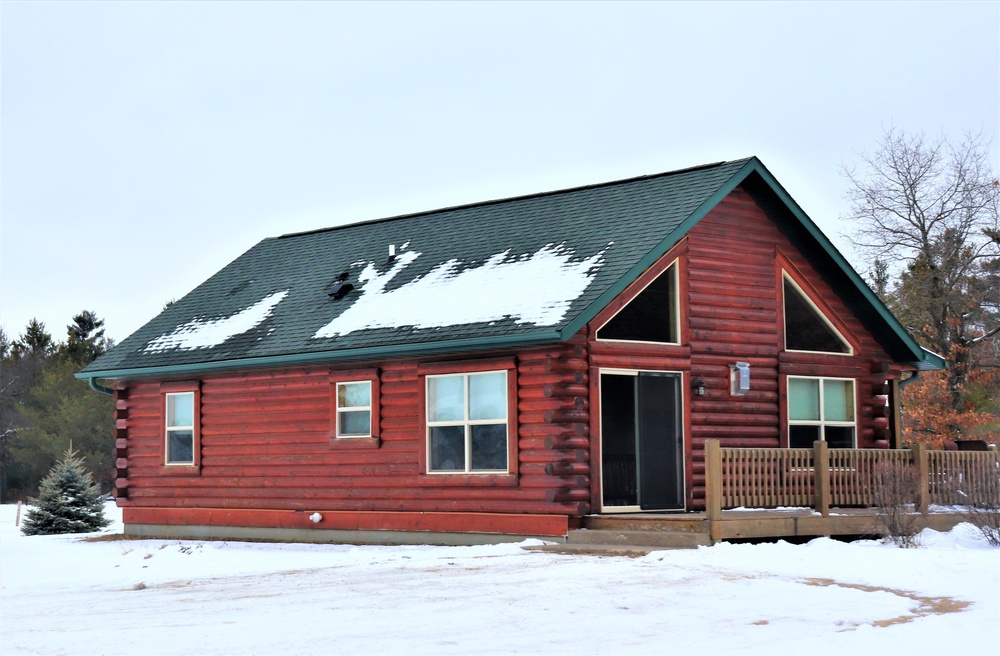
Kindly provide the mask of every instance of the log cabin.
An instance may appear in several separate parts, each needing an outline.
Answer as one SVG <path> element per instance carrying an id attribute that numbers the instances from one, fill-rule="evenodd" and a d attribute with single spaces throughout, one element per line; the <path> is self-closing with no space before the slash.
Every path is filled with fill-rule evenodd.
<path id="1" fill-rule="evenodd" d="M 756 157 L 624 180 L 266 238 L 76 375 L 115 398 L 116 493 L 128 534 L 372 542 L 467 542 L 562 536 L 583 516 L 627 512 L 687 512 L 705 508 L 705 443 L 779 449 L 807 447 L 822 439 L 832 448 L 898 447 L 900 382 L 945 363 L 920 347 Z"/>

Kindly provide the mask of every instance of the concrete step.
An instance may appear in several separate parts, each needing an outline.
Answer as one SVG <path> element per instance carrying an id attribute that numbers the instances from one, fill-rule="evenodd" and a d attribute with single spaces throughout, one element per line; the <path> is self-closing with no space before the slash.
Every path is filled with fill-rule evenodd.
<path id="1" fill-rule="evenodd" d="M 650 516 L 646 517 L 602 515 L 603 516 L 588 516 L 583 518 L 582 528 L 597 530 L 630 531 L 665 531 L 675 533 L 708 533 L 708 520 L 703 517 L 692 517 L 683 515 L 667 516 Z"/>
<path id="2" fill-rule="evenodd" d="M 625 545 L 601 545 L 560 543 L 562 544 L 531 545 L 523 548 L 530 551 L 537 551 L 570 555 L 582 555 L 606 557 L 625 557 L 634 558 L 644 556 L 654 551 L 669 549 L 664 547 Z"/>
<path id="3" fill-rule="evenodd" d="M 699 532 L 685 531 L 675 532 L 664 530 L 616 530 L 594 529 L 576 529 L 568 531 L 567 540 L 568 545 L 632 546 L 637 547 L 668 548 L 695 548 L 699 546 L 709 546 L 711 542 L 707 532 Z"/>

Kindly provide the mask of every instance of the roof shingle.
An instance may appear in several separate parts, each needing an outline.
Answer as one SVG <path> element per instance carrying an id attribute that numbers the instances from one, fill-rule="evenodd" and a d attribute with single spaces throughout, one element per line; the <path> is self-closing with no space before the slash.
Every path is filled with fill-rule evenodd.
<path id="1" fill-rule="evenodd" d="M 181 299 L 78 374 L 82 378 L 139 376 L 268 364 L 283 360 L 320 361 L 492 347 L 563 340 L 584 324 L 752 171 L 767 171 L 753 158 L 590 186 L 450 208 L 265 239 Z M 354 290 L 338 301 L 329 297 L 326 291 L 345 271 Z M 551 288 L 533 311 L 525 311 L 526 300 L 536 300 Z M 468 288 L 483 287 L 480 303 Z M 397 247 L 396 259 L 389 262 L 389 245 Z M 421 305 L 418 311 L 397 306 L 405 303 Z M 529 267 L 536 259 L 547 266 Z"/>

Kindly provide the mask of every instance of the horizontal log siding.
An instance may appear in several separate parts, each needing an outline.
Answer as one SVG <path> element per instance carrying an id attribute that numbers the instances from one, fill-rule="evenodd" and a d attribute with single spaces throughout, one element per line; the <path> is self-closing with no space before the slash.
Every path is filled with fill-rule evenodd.
<path id="1" fill-rule="evenodd" d="M 585 337 L 579 334 L 564 346 L 522 354 L 518 359 L 517 376 L 519 428 L 519 469 L 521 485 L 543 491 L 554 501 L 583 514 L 589 511 L 591 479 L 589 465 L 590 453 L 589 377 Z"/>
<path id="2" fill-rule="evenodd" d="M 717 438 L 724 447 L 771 448 L 787 446 L 784 406 L 787 397 L 781 376 L 794 375 L 841 377 L 856 379 L 858 448 L 871 448 L 884 431 L 876 432 L 875 415 L 884 415 L 884 408 L 876 405 L 883 390 L 870 373 L 873 363 L 891 360 L 839 297 L 743 190 L 738 188 L 688 233 L 687 303 L 690 320 L 691 376 L 705 379 L 709 391 L 705 397 L 691 397 L 691 455 L 694 462 L 691 484 L 695 507 L 704 507 L 704 440 Z M 823 300 L 860 346 L 852 357 L 784 352 L 781 329 L 781 277 L 775 262 L 777 252 L 785 256 Z M 729 365 L 737 361 L 750 362 L 751 390 L 742 397 L 729 395 Z"/>
<path id="3" fill-rule="evenodd" d="M 783 407 L 786 393 L 781 376 L 794 375 L 845 377 L 857 380 L 858 448 L 873 448 L 876 439 L 886 437 L 882 377 L 873 373 L 873 362 L 889 362 L 889 357 L 787 238 L 742 189 L 737 189 L 688 232 L 685 242 L 675 250 L 681 253 L 680 292 L 687 340 L 682 346 L 662 347 L 591 341 L 591 350 L 594 367 L 629 367 L 687 372 L 686 383 L 698 377 L 706 382 L 707 394 L 698 398 L 685 389 L 687 482 L 688 509 L 704 509 L 705 492 L 704 441 L 717 438 L 723 447 L 775 448 L 788 446 Z M 821 297 L 860 346 L 853 356 L 841 356 L 784 352 L 782 338 L 781 280 L 775 257 L 781 252 Z M 743 397 L 730 395 L 730 365 L 738 361 L 750 362 L 751 388 Z M 671 260 L 677 255 L 670 253 L 663 260 Z M 590 334 L 600 327 L 595 321 Z"/>
<path id="4" fill-rule="evenodd" d="M 116 389 L 116 452 L 119 496 L 122 506 L 278 510 L 529 513 L 579 515 L 589 512 L 589 423 L 585 339 L 573 343 L 525 353 L 517 362 L 518 416 L 511 439 L 518 441 L 517 476 L 427 475 L 421 471 L 421 452 L 425 447 L 425 431 L 421 423 L 418 361 L 383 363 L 379 369 L 380 444 L 355 447 L 331 437 L 331 370 L 322 368 L 212 375 L 201 380 L 201 468 L 197 473 L 175 474 L 163 466 L 162 391 L 158 382 L 133 381 Z"/>

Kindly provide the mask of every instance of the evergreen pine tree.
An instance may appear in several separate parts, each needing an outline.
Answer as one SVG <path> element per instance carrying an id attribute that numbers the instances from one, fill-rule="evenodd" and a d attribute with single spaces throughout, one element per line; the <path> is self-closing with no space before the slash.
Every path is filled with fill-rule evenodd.
<path id="1" fill-rule="evenodd" d="M 106 351 L 106 341 L 104 337 L 103 321 L 93 311 L 85 310 L 73 317 L 73 324 L 67 326 L 67 340 L 65 344 L 60 346 L 60 350 L 74 362 L 81 366 L 88 364 Z"/>
<path id="2" fill-rule="evenodd" d="M 28 324 L 24 332 L 17 341 L 12 344 L 13 353 L 17 357 L 28 357 L 40 359 L 52 354 L 54 347 L 51 335 L 46 331 L 44 323 L 40 322 L 34 317 Z"/>
<path id="3" fill-rule="evenodd" d="M 94 532 L 111 523 L 103 514 L 104 504 L 99 488 L 84 467 L 82 459 L 76 457 L 72 449 L 68 449 L 61 461 L 57 462 L 40 484 L 39 498 L 30 500 L 33 506 L 26 515 L 22 531 L 24 535 L 39 535 Z"/>

